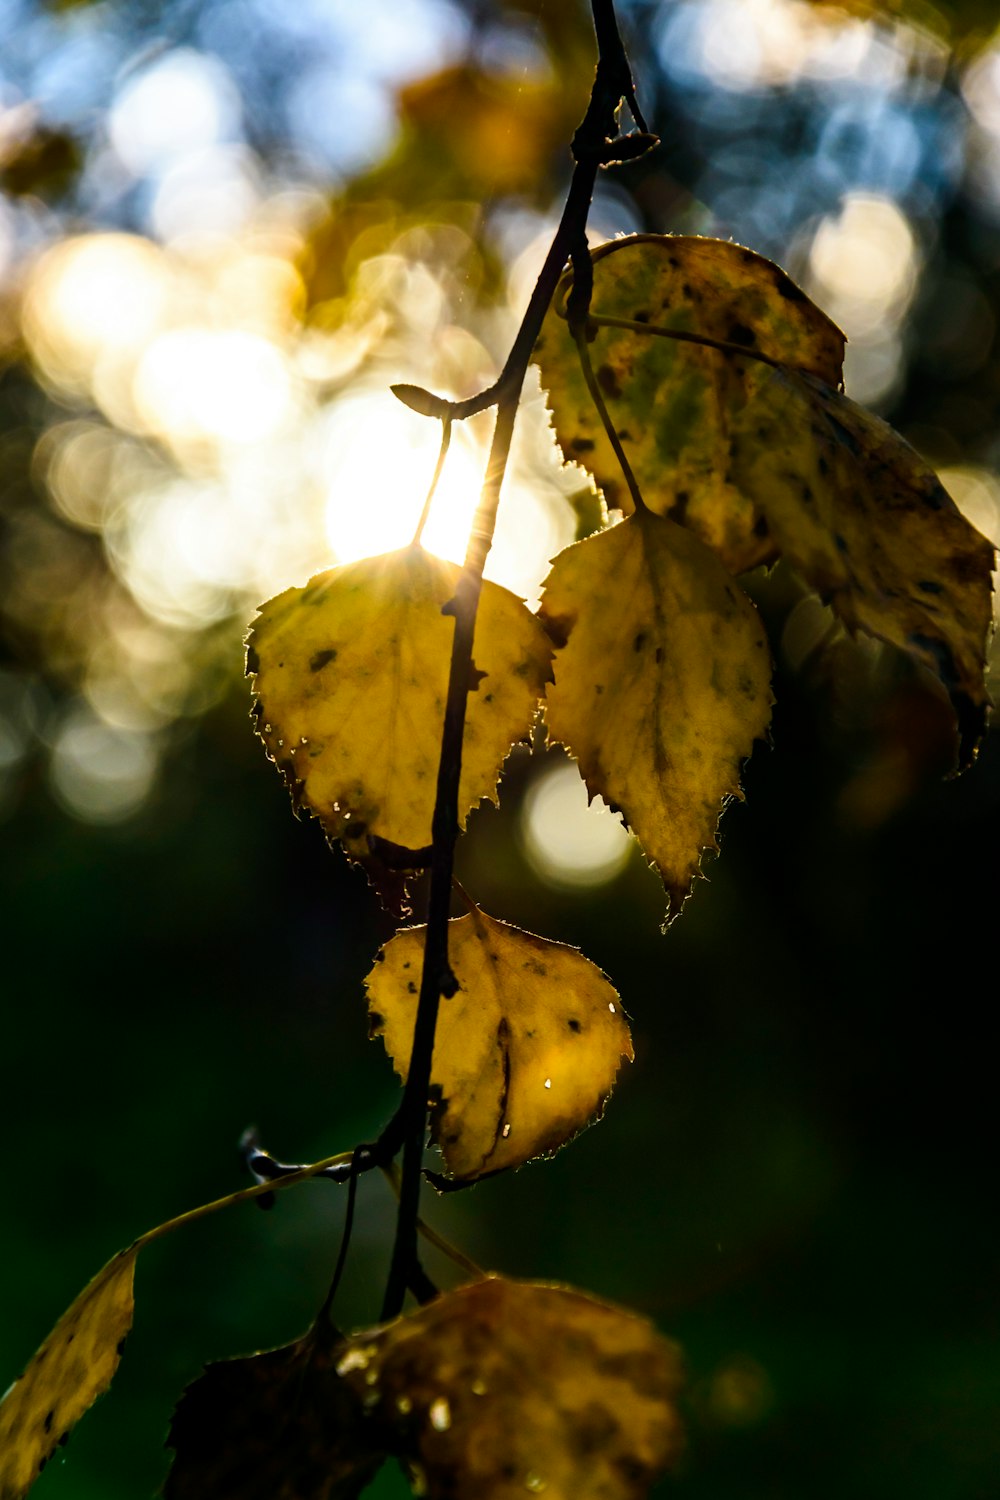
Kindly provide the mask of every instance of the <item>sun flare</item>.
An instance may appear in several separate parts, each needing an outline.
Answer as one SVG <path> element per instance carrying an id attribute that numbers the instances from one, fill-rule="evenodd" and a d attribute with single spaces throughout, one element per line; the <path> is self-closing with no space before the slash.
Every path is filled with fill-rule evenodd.
<path id="1" fill-rule="evenodd" d="M 325 418 L 320 461 L 328 498 L 326 510 L 327 537 L 338 562 L 345 563 L 403 547 L 413 539 L 438 455 L 440 426 L 408 410 L 387 391 L 373 391 L 341 400 Z M 448 457 L 422 538 L 427 548 L 443 558 L 462 562 L 485 465 L 485 456 L 473 434 L 463 426 L 454 432 Z"/>

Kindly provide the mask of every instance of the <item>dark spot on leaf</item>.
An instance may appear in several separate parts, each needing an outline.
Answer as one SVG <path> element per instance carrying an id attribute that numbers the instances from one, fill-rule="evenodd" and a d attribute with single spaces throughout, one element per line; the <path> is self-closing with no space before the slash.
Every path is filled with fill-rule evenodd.
<path id="1" fill-rule="evenodd" d="M 634 314 L 634 321 L 643 324 L 649 324 L 651 316 L 649 310 L 643 309 Z"/>
<path id="2" fill-rule="evenodd" d="M 753 347 L 757 341 L 756 335 L 753 330 L 743 323 L 737 322 L 729 329 L 729 341 L 745 347 Z"/>
<path id="3" fill-rule="evenodd" d="M 580 453 L 592 451 L 594 447 L 594 441 L 590 438 L 581 436 L 573 439 L 569 446 L 574 453 Z"/>
<path id="4" fill-rule="evenodd" d="M 572 1018 L 567 1021 L 568 1028 L 575 1033 L 580 1033 L 582 1029 L 580 1021 L 574 1018 Z"/>
<path id="5" fill-rule="evenodd" d="M 657 665 L 662 664 L 664 653 L 662 646 L 657 646 L 655 650 L 655 661 Z"/>
<path id="6" fill-rule="evenodd" d="M 309 665 L 311 672 L 318 672 L 324 667 L 332 661 L 336 660 L 337 654 L 336 649 L 331 648 L 318 651 L 310 659 Z"/>
<path id="7" fill-rule="evenodd" d="M 411 980 L 407 984 L 407 992 L 411 994 L 417 994 L 417 986 L 415 982 Z"/>
<path id="8" fill-rule="evenodd" d="M 632 440 L 630 432 L 626 429 L 623 429 L 618 432 L 618 439 L 623 442 L 629 442 Z"/>
<path id="9" fill-rule="evenodd" d="M 609 365 L 605 364 L 599 367 L 596 373 L 596 380 L 602 392 L 609 397 L 618 398 L 622 394 L 621 389 L 614 371 Z"/>
<path id="10" fill-rule="evenodd" d="M 917 586 L 920 590 L 926 593 L 937 595 L 943 592 L 943 586 L 931 580 L 919 580 Z"/>
<path id="11" fill-rule="evenodd" d="M 684 524 L 690 499 L 690 493 L 686 490 L 679 490 L 668 513 L 678 524 Z"/>
<path id="12" fill-rule="evenodd" d="M 847 542 L 841 534 L 835 532 L 834 539 L 838 551 L 843 554 L 847 554 L 849 550 Z"/>
<path id="13" fill-rule="evenodd" d="M 44 1431 L 47 1433 L 51 1431 L 54 1420 L 54 1409 L 50 1409 L 46 1415 L 44 1421 Z"/>
<path id="14" fill-rule="evenodd" d="M 370 1032 L 374 1035 L 384 1024 L 385 1019 L 383 1015 L 379 1012 L 372 1010 L 369 1014 L 369 1020 Z"/>
<path id="15" fill-rule="evenodd" d="M 641 650 L 647 638 L 645 631 L 636 634 L 633 643 L 633 650 L 637 652 Z"/>

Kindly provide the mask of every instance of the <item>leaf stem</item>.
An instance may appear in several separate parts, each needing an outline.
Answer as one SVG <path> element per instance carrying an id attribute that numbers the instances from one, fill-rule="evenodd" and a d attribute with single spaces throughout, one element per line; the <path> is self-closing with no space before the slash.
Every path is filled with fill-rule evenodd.
<path id="1" fill-rule="evenodd" d="M 420 546 L 423 532 L 429 517 L 431 507 L 450 446 L 453 418 L 445 415 L 442 419 L 442 436 L 437 460 L 428 491 L 411 545 L 415 547 Z"/>
<path id="2" fill-rule="evenodd" d="M 350 1172 L 344 1222 L 338 1255 L 330 1285 L 323 1303 L 320 1308 L 317 1320 L 330 1321 L 330 1315 L 334 1300 L 345 1268 L 352 1235 L 357 1193 L 360 1155 L 364 1148 L 358 1146 L 351 1155 Z"/>
<path id="3" fill-rule="evenodd" d="M 417 1231 L 432 1245 L 470 1276 L 477 1279 L 482 1278 L 487 1274 L 482 1268 L 449 1240 L 431 1227 L 423 1218 L 417 1218 Z M 399 1169 L 393 1164 L 380 1168 L 398 1200 L 400 1189 Z"/>
<path id="4" fill-rule="evenodd" d="M 196 1222 L 229 1207 L 258 1198 L 268 1193 L 282 1190 L 321 1175 L 331 1175 L 331 1169 L 350 1169 L 355 1152 L 337 1154 L 314 1163 L 283 1172 L 253 1185 L 202 1205 L 166 1221 L 141 1235 L 128 1246 L 127 1250 L 137 1250 L 177 1229 Z M 346 1180 L 338 1175 L 338 1180 Z"/>
<path id="5" fill-rule="evenodd" d="M 617 113 L 623 98 L 639 122 L 631 75 L 615 17 L 614 0 L 590 0 L 599 52 L 590 104 L 571 144 L 575 165 L 561 218 L 502 372 L 494 386 L 469 402 L 453 404 L 452 417 L 467 416 L 496 403 L 497 415 L 484 483 L 454 599 L 445 608 L 455 621 L 432 832 L 433 848 L 424 959 L 409 1067 L 401 1105 L 378 1143 L 383 1148 L 401 1132 L 403 1155 L 396 1231 L 382 1312 L 383 1321 L 396 1316 L 401 1309 L 416 1257 L 418 1213 L 429 1105 L 431 1065 L 440 997 L 454 994 L 458 984 L 449 964 L 448 933 L 455 847 L 459 829 L 458 794 L 475 625 L 485 565 L 491 546 L 523 382 L 537 338 L 568 258 L 577 266 L 586 254 L 586 223 L 599 167 L 617 155 Z"/>
<path id="6" fill-rule="evenodd" d="M 618 461 L 637 512 L 646 512 L 648 509 L 605 403 L 592 367 L 589 352 L 586 326 L 572 321 L 571 326 L 579 357 L 582 371 L 587 388 Z"/>

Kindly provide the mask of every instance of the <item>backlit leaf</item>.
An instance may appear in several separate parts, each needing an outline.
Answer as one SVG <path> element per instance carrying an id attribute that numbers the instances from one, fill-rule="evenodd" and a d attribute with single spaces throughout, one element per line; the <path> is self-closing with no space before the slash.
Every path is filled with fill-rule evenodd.
<path id="1" fill-rule="evenodd" d="M 598 327 L 590 352 L 591 362 L 648 507 L 687 525 L 714 549 L 733 573 L 774 559 L 775 548 L 760 510 L 732 481 L 729 471 L 728 432 L 740 377 L 729 360 L 717 350 L 632 329 Z M 839 330 L 775 264 L 744 248 L 724 241 L 680 236 L 639 235 L 612 242 L 595 250 L 592 312 L 658 328 L 694 333 L 748 349 L 839 385 L 845 340 Z M 632 509 L 620 468 L 586 388 L 572 335 L 556 304 L 549 313 L 535 348 L 558 439 L 566 457 L 585 465 L 604 491 L 609 505 Z"/>
<path id="2" fill-rule="evenodd" d="M 753 606 L 713 554 L 695 536 L 666 519 L 640 511 L 615 527 L 566 549 L 556 559 L 545 586 L 540 613 L 556 639 L 566 643 L 558 653 L 545 707 L 549 737 L 565 745 L 577 759 L 589 790 L 617 807 L 665 881 L 671 919 L 676 916 L 698 872 L 702 850 L 716 848 L 715 832 L 723 800 L 739 794 L 739 766 L 768 726 L 770 711 L 770 660 L 763 628 Z"/>
<path id="3" fill-rule="evenodd" d="M 745 404 L 731 426 L 733 481 L 758 504 L 782 553 L 852 631 L 863 630 L 906 651 L 938 676 L 952 698 L 959 724 L 961 765 L 969 764 L 983 730 L 988 702 L 984 680 L 986 638 L 991 624 L 993 545 L 965 520 L 928 465 L 889 425 L 813 378 L 745 362 Z"/>
<path id="4" fill-rule="evenodd" d="M 453 1176 L 463 1181 L 522 1164 L 530 1158 L 555 1151 L 600 1113 L 612 1089 L 622 1057 L 633 1057 L 629 1031 L 617 994 L 602 972 L 574 948 L 542 939 L 495 920 L 478 910 L 449 923 L 449 959 L 461 987 L 453 997 L 441 999 L 430 1083 L 440 1098 L 432 1110 L 433 1135 Z M 400 933 L 386 945 L 367 980 L 373 1034 L 381 1034 L 398 1073 L 405 1079 L 409 1065 L 426 930 L 417 926 Z"/>
<path id="5" fill-rule="evenodd" d="M 321 573 L 304 588 L 290 588 L 263 606 L 249 633 L 247 661 L 258 703 L 259 728 L 268 751 L 293 788 L 293 795 L 316 813 L 330 835 L 344 839 L 349 852 L 364 852 L 373 837 L 410 850 L 429 845 L 454 625 L 441 609 L 453 598 L 461 569 L 415 546 Z M 510 592 L 488 582 L 483 585 L 475 636 L 474 691 L 470 694 L 459 797 L 461 818 L 483 798 L 494 797 L 500 770 L 512 744 L 528 734 L 550 670 L 551 650 L 534 615 Z"/>
<path id="6" fill-rule="evenodd" d="M 72 1427 L 110 1384 L 119 1362 L 125 1338 L 132 1327 L 135 1246 L 116 1255 L 94 1278 L 65 1313 L 18 1380 L 10 1388 L 0 1404 L 0 1500 L 17 1500 L 26 1494 L 59 1444 L 65 1442 Z"/>
<path id="7" fill-rule="evenodd" d="M 526 1495 L 545 1493 L 546 1500 L 639 1500 L 678 1453 L 683 1439 L 674 1403 L 681 1381 L 679 1352 L 646 1320 L 568 1289 L 491 1277 L 443 1295 L 418 1311 L 355 1339 L 337 1365 L 347 1383 L 370 1403 L 371 1419 L 383 1427 L 387 1446 L 410 1467 L 415 1491 L 437 1500 L 523 1500 Z"/>
<path id="8" fill-rule="evenodd" d="M 353 1500 L 370 1481 L 384 1457 L 374 1449 L 360 1398 L 335 1374 L 334 1365 L 343 1352 L 344 1344 L 331 1342 L 317 1327 L 294 1344 L 249 1357 L 211 1364 L 183 1393 L 172 1420 L 168 1441 L 176 1456 L 163 1491 L 164 1500 L 343 1500 Z"/>

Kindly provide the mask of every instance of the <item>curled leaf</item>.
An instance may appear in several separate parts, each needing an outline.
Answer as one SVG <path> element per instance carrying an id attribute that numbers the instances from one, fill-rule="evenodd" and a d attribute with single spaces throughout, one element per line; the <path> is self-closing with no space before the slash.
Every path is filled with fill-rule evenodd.
<path id="1" fill-rule="evenodd" d="M 757 502 L 782 553 L 852 631 L 863 630 L 907 652 L 937 676 L 950 695 L 958 719 L 960 767 L 970 763 L 983 730 L 989 701 L 984 682 L 986 643 L 992 617 L 993 546 L 961 514 L 929 466 L 889 425 L 821 382 L 804 375 L 758 366 L 745 370 L 745 404 L 734 421 L 731 437 L 733 481 Z"/>
<path id="2" fill-rule="evenodd" d="M 449 923 L 449 960 L 460 986 L 454 997 L 441 999 L 430 1080 L 436 1099 L 432 1115 L 433 1137 L 455 1179 L 471 1180 L 555 1151 L 600 1113 L 613 1087 L 622 1057 L 633 1059 L 630 1033 L 617 993 L 600 970 L 575 949 L 531 935 L 476 910 Z M 367 980 L 373 1034 L 380 1034 L 400 1076 L 405 1079 L 409 1065 L 426 929 L 418 926 L 398 934 L 385 946 Z"/>
<path id="3" fill-rule="evenodd" d="M 836 387 L 840 382 L 845 339 L 840 331 L 775 264 L 741 246 L 718 240 L 679 236 L 638 235 L 611 242 L 595 250 L 592 314 L 627 321 L 634 327 L 597 326 L 590 351 L 591 363 L 648 507 L 689 527 L 720 556 L 732 573 L 775 559 L 776 551 L 764 517 L 729 473 L 728 434 L 734 401 L 739 401 L 739 375 L 720 350 L 663 336 L 657 330 L 705 337 L 809 373 Z M 556 306 L 548 315 L 534 350 L 563 453 L 589 470 L 612 506 L 632 509 L 617 460 L 588 393 L 569 327 Z"/>
<path id="4" fill-rule="evenodd" d="M 717 849 L 715 833 L 723 802 L 739 794 L 739 765 L 766 731 L 770 715 L 770 659 L 764 631 L 753 605 L 711 552 L 689 532 L 658 516 L 640 511 L 615 527 L 568 548 L 556 558 L 543 593 L 541 613 L 555 639 L 562 640 L 545 706 L 550 739 L 564 744 L 577 759 L 589 790 L 618 808 L 665 882 L 671 919 L 678 913 L 698 872 L 703 849 Z"/>
<path id="5" fill-rule="evenodd" d="M 133 1284 L 137 1246 L 119 1253 L 97 1274 L 65 1313 L 0 1404 L 0 1500 L 18 1500 L 27 1493 L 58 1446 L 65 1441 L 74 1425 L 111 1383 L 134 1317 Z"/>
<path id="6" fill-rule="evenodd" d="M 547 1500 L 639 1500 L 681 1450 L 681 1429 L 674 1402 L 681 1383 L 679 1352 L 647 1320 L 569 1289 L 491 1277 L 445 1294 L 414 1313 L 352 1341 L 337 1364 L 345 1382 L 368 1403 L 372 1421 L 382 1427 L 386 1447 L 409 1466 L 416 1491 L 433 1500 L 524 1500 L 525 1494 L 545 1494 Z"/>
<path id="7" fill-rule="evenodd" d="M 167 1442 L 176 1455 L 163 1491 L 166 1500 L 352 1500 L 368 1484 L 383 1461 L 383 1453 L 375 1447 L 361 1400 L 334 1372 L 344 1347 L 318 1326 L 294 1344 L 248 1357 L 211 1364 L 183 1393 L 175 1411 Z"/>
<path id="8" fill-rule="evenodd" d="M 461 569 L 415 546 L 322 573 L 303 588 L 290 588 L 263 606 L 248 635 L 247 664 L 257 700 L 258 727 L 268 752 L 290 784 L 295 798 L 315 812 L 330 835 L 343 839 L 348 852 L 366 853 L 372 838 L 404 850 L 420 850 L 429 845 L 454 625 L 442 610 L 454 596 Z M 501 767 L 513 743 L 527 736 L 550 670 L 551 651 L 537 620 L 514 595 L 494 584 L 484 583 L 476 626 L 474 688 L 469 699 L 459 796 L 461 818 L 483 798 L 494 797 Z"/>

